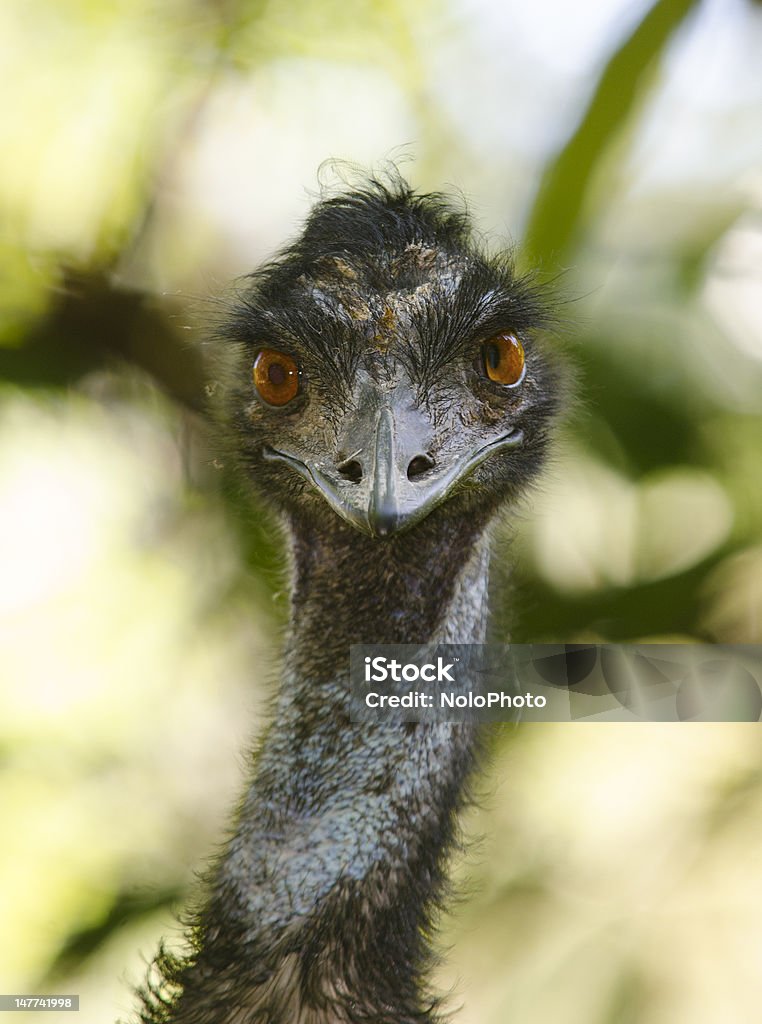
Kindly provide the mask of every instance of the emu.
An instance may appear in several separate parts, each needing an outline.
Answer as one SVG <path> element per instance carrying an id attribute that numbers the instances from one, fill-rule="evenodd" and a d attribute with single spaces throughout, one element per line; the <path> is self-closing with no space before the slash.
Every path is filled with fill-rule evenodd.
<path id="1" fill-rule="evenodd" d="M 440 195 L 418 195 L 400 178 L 325 198 L 314 207 L 298 240 L 247 280 L 223 326 L 236 363 L 222 405 L 244 479 L 281 515 L 287 533 L 292 579 L 290 617 L 275 717 L 259 746 L 231 839 L 210 874 L 205 906 L 191 920 L 189 954 L 178 958 L 161 949 L 141 998 L 142 1024 L 428 1024 L 440 1019 L 440 1005 L 426 982 L 434 917 L 446 895 L 446 865 L 479 751 L 479 730 L 468 724 L 355 725 L 348 717 L 349 647 L 355 643 L 480 643 L 487 637 L 490 542 L 500 513 L 513 505 L 542 467 L 559 405 L 560 372 L 541 342 L 551 314 L 539 288 L 515 272 L 509 257 L 488 257 L 474 239 L 467 214 Z"/>

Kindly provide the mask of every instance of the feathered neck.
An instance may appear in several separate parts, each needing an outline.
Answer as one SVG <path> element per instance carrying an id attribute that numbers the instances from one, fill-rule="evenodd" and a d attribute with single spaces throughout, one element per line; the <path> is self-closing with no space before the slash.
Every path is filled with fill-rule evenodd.
<path id="1" fill-rule="evenodd" d="M 423 977 L 429 954 L 426 937 L 442 891 L 446 856 L 455 838 L 456 818 L 475 756 L 474 729 L 463 725 L 360 726 L 348 722 L 350 643 L 482 642 L 486 631 L 488 548 L 484 525 L 473 520 L 455 525 L 449 521 L 387 541 L 375 541 L 338 522 L 327 529 L 292 521 L 293 559 L 292 613 L 279 697 L 273 721 L 256 756 L 252 782 L 241 806 L 236 831 L 214 873 L 209 901 L 194 931 L 194 952 L 187 962 L 163 964 L 164 973 L 181 991 L 168 1016 L 143 1018 L 189 1024 L 417 1024 L 436 1019 Z"/>

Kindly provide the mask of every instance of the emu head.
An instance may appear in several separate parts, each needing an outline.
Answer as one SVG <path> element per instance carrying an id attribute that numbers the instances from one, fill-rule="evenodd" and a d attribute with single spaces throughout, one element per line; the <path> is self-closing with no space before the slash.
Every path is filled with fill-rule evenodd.
<path id="1" fill-rule="evenodd" d="M 550 319 L 542 297 L 527 280 L 516 277 L 508 257 L 487 258 L 473 241 L 467 217 L 439 196 L 417 195 L 402 181 L 389 188 L 374 182 L 367 188 L 328 199 L 315 206 L 300 237 L 277 258 L 250 277 L 224 330 L 241 344 L 242 358 L 231 401 L 244 466 L 263 494 L 293 516 L 338 517 L 374 538 L 387 538 L 447 509 L 464 516 L 479 509 L 491 510 L 520 491 L 540 465 L 557 402 L 558 384 L 552 362 L 543 354 L 539 335 Z"/>

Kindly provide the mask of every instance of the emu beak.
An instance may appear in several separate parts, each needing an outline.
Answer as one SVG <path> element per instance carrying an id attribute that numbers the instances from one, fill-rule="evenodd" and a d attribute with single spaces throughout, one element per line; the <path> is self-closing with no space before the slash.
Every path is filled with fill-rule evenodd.
<path id="1" fill-rule="evenodd" d="M 283 450 L 266 448 L 263 455 L 267 460 L 283 462 L 309 482 L 341 517 L 359 529 L 375 537 L 388 537 L 419 522 L 448 497 L 456 486 L 493 453 L 521 444 L 522 431 L 516 429 L 496 437 L 442 465 L 428 449 L 432 438 L 432 427 L 429 419 L 421 410 L 409 405 L 392 411 L 392 403 L 383 405 L 370 402 L 356 416 L 346 432 L 346 448 L 354 454 L 336 466 L 304 459 Z"/>
<path id="2" fill-rule="evenodd" d="M 406 518 L 410 519 L 415 513 L 420 498 L 411 487 L 410 474 L 406 466 L 413 465 L 413 459 L 407 460 L 407 453 L 401 449 L 412 447 L 419 448 L 417 436 L 407 437 L 408 444 L 401 443 L 397 426 L 390 408 L 382 408 L 377 418 L 374 442 L 372 446 L 370 491 L 367 502 L 366 517 L 370 531 L 373 535 L 384 536 L 394 533 L 404 525 Z M 433 462 L 425 453 L 415 456 L 433 467 Z"/>

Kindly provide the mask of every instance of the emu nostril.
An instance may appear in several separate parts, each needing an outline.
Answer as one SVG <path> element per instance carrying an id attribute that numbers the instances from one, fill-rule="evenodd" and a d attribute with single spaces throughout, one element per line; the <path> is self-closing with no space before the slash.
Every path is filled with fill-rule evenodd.
<path id="1" fill-rule="evenodd" d="M 413 480 L 421 476 L 429 470 L 433 468 L 434 464 L 434 460 L 427 455 L 422 454 L 413 458 L 409 464 L 407 471 L 408 480 Z"/>
<path id="2" fill-rule="evenodd" d="M 350 459 L 340 463 L 337 467 L 338 471 L 342 477 L 354 483 L 358 483 L 362 479 L 363 473 L 362 465 L 355 459 Z"/>

